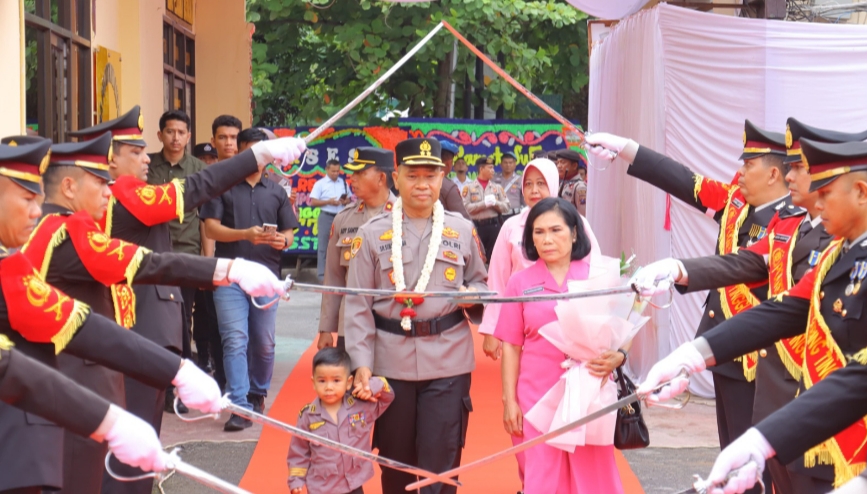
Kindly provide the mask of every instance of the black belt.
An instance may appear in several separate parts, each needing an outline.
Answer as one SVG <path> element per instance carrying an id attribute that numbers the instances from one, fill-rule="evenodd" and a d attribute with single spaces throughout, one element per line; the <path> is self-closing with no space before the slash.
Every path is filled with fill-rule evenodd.
<path id="1" fill-rule="evenodd" d="M 473 220 L 476 225 L 479 226 L 495 225 L 499 225 L 501 220 L 500 217 L 496 217 L 492 218 L 476 220 Z"/>
<path id="2" fill-rule="evenodd" d="M 411 330 L 407 331 L 402 328 L 400 319 L 397 320 L 384 317 L 375 312 L 373 313 L 375 326 L 379 330 L 399 335 L 411 337 L 416 337 L 436 335 L 452 328 L 464 321 L 464 316 L 462 310 L 457 310 L 443 316 L 427 320 L 413 320 Z"/>
<path id="3" fill-rule="evenodd" d="M 333 213 L 322 210 L 320 210 L 320 214 L 324 214 L 332 216 L 336 216 L 337 213 Z"/>

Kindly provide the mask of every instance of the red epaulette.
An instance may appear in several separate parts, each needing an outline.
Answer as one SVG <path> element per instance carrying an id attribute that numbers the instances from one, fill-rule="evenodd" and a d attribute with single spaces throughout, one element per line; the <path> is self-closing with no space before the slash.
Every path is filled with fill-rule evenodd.
<path id="1" fill-rule="evenodd" d="M 176 218 L 183 222 L 184 210 L 183 183 L 176 179 L 164 185 L 151 185 L 131 176 L 121 176 L 111 186 L 113 199 L 123 205 L 130 213 L 147 226 L 152 226 L 170 221 Z M 110 203 L 106 216 L 105 231 L 110 234 L 111 228 L 113 203 Z"/>
<path id="2" fill-rule="evenodd" d="M 56 353 L 60 353 L 68 344 L 86 320 L 90 310 L 89 306 L 70 297 L 46 283 L 23 254 L 16 253 L 0 261 L 0 283 L 7 308 L 10 326 L 28 341 L 39 343 L 50 343 L 54 345 Z"/>

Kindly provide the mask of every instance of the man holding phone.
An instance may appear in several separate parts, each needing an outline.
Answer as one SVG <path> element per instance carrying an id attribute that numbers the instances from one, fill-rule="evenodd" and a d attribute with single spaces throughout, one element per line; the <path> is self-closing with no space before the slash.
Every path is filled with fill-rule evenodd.
<path id="1" fill-rule="evenodd" d="M 346 182 L 340 175 L 341 166 L 339 160 L 331 159 L 326 164 L 326 176 L 315 183 L 310 194 L 311 206 L 320 208 L 317 225 L 318 231 L 317 236 L 318 240 L 317 251 L 317 275 L 320 282 L 324 282 L 328 241 L 332 224 L 336 215 L 351 201 L 349 188 Z"/>
<path id="2" fill-rule="evenodd" d="M 293 244 L 293 232 L 299 225 L 285 190 L 262 172 L 257 172 L 219 197 L 206 204 L 200 211 L 200 217 L 205 221 L 205 234 L 216 241 L 215 256 L 219 258 L 242 258 L 263 264 L 280 277 L 281 252 Z M 216 288 L 214 295 L 219 331 L 222 339 L 223 359 L 226 377 L 226 390 L 232 403 L 262 413 L 273 370 L 275 342 L 276 304 L 264 310 L 253 307 L 250 298 L 235 284 Z M 257 142 L 267 140 L 267 135 L 258 128 L 247 128 L 238 134 L 238 152 L 242 152 Z M 225 431 L 240 431 L 252 425 L 250 421 L 233 414 L 225 425 Z M 256 300 L 261 306 L 269 300 Z"/>

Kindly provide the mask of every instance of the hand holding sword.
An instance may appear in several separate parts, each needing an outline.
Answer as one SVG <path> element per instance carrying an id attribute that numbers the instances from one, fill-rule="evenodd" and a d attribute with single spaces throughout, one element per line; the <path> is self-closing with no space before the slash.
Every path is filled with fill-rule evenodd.
<path id="1" fill-rule="evenodd" d="M 757 470 L 757 464 L 754 460 L 744 464 L 739 468 L 735 469 L 730 472 L 720 481 L 713 481 L 713 472 L 707 480 L 703 480 L 700 476 L 694 475 L 695 481 L 692 487 L 677 493 L 678 494 L 716 494 L 734 492 L 744 492 L 744 490 L 727 490 L 727 486 L 737 479 L 752 479 L 752 482 L 748 488 L 752 488 L 757 482 L 761 487 L 761 493 L 765 494 L 765 486 L 761 479 L 761 470 Z M 761 463 L 764 464 L 764 459 Z"/>
<path id="2" fill-rule="evenodd" d="M 252 494 L 247 491 L 230 483 L 182 461 L 178 454 L 179 448 L 175 448 L 172 452 L 167 454 L 163 453 L 165 457 L 165 468 L 158 472 L 153 472 L 133 477 L 124 477 L 119 475 L 113 471 L 110 465 L 110 459 L 113 453 L 108 453 L 105 459 L 105 464 L 106 472 L 115 479 L 124 482 L 132 482 L 147 479 L 155 479 L 160 482 L 170 477 L 173 473 L 177 473 L 219 492 L 227 494 Z"/>

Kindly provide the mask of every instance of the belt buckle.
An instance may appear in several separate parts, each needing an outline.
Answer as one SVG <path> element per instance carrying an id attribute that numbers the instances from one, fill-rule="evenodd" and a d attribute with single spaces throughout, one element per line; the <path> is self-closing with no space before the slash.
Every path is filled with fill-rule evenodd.
<path id="1" fill-rule="evenodd" d="M 414 322 L 415 328 L 415 332 L 417 336 L 431 336 L 431 321 L 427 321 L 418 321 Z"/>

